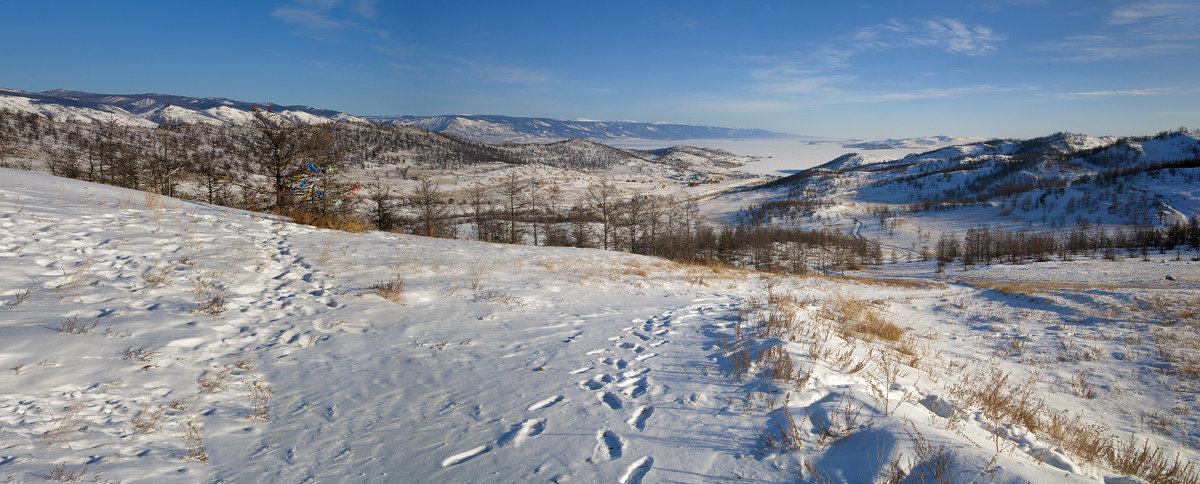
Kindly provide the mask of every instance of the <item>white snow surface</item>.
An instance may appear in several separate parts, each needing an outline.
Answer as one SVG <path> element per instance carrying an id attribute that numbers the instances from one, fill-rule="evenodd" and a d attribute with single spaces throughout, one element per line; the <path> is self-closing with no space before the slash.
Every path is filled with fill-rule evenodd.
<path id="1" fill-rule="evenodd" d="M 836 482 L 868 482 L 881 478 L 889 461 L 914 476 L 923 469 L 913 435 L 954 454 L 955 482 L 1110 482 L 1127 477 L 1099 465 L 1081 463 L 1056 444 L 1013 425 L 998 427 L 947 390 L 958 377 L 909 367 L 888 386 L 876 363 L 885 346 L 854 337 L 843 338 L 817 320 L 829 301 L 848 295 L 879 301 L 874 310 L 908 329 L 927 358 L 966 374 L 999 367 L 1023 382 L 1028 363 L 999 351 L 1013 340 L 1029 341 L 1026 356 L 1049 355 L 1064 341 L 1103 348 L 1096 360 L 1059 363 L 1036 389 L 1049 406 L 1099 421 L 1121 436 L 1136 435 L 1190 461 L 1197 457 L 1180 442 L 1197 440 L 1197 412 L 1170 413 L 1178 399 L 1148 366 L 1151 342 L 1117 345 L 1138 332 L 1137 325 L 1102 327 L 1106 312 L 1077 320 L 1086 304 L 1066 295 L 1025 299 L 956 282 L 898 286 L 826 277 L 793 278 L 681 265 L 615 252 L 486 244 L 383 233 L 349 234 L 296 225 L 266 216 L 0 167 L 0 462 L 0 474 L 18 482 L 41 481 L 58 465 L 107 482 L 793 482 L 808 464 Z M 733 337 L 739 317 L 754 313 L 768 292 L 795 298 L 797 318 L 828 350 L 848 356 L 849 366 L 816 357 L 808 335 L 775 341 L 811 378 L 798 385 L 727 376 L 723 344 Z M 836 446 L 825 441 L 815 423 L 843 417 L 840 408 L 859 408 L 858 427 Z M 794 415 L 804 445 L 789 451 L 765 445 L 759 434 L 789 420 Z M 1080 368 L 1088 369 L 1100 398 L 1081 399 L 1058 381 Z M 1152 411 L 1170 415 L 1181 435 L 1155 435 L 1137 422 Z M 182 423 L 200 428 L 208 463 L 188 459 Z M 268 419 L 252 419 L 251 385 L 272 389 Z M 1196 263 L 1170 265 L 1187 295 L 1197 290 Z M 1031 266 L 974 270 L 970 277 L 1038 276 Z M 403 295 L 394 302 L 377 295 L 371 286 L 402 279 Z M 162 409 L 161 421 L 139 432 L 132 423 L 141 410 Z M 1090 298 L 1127 306 L 1132 296 L 1110 286 Z M 1115 281 L 1144 274 L 1149 265 L 1130 262 Z M 913 264 L 907 276 L 933 280 L 932 265 Z M 198 312 L 213 295 L 223 295 L 225 311 Z M 59 332 L 73 322 L 90 331 Z M 1014 307 L 1026 315 L 1006 321 Z"/>
<path id="2" fill-rule="evenodd" d="M 653 149 L 681 145 L 720 149 L 744 156 L 759 157 L 758 161 L 747 164 L 734 170 L 757 175 L 785 175 L 794 173 L 823 164 L 848 153 L 859 153 L 866 159 L 876 162 L 898 159 L 910 154 L 925 151 L 927 148 L 906 148 L 886 150 L 865 150 L 843 147 L 841 142 L 816 140 L 801 138 L 784 138 L 782 139 L 697 139 L 666 141 L 633 139 L 627 140 L 603 140 L 606 145 L 624 148 Z"/>
<path id="3" fill-rule="evenodd" d="M 32 113 L 40 116 L 62 121 L 90 122 L 101 123 L 112 121 L 119 125 L 143 127 L 156 127 L 157 123 L 134 115 L 118 108 L 113 108 L 112 112 L 88 108 L 68 108 L 55 104 L 36 103 L 32 99 L 20 96 L 0 95 L 0 108 L 18 112 Z"/>

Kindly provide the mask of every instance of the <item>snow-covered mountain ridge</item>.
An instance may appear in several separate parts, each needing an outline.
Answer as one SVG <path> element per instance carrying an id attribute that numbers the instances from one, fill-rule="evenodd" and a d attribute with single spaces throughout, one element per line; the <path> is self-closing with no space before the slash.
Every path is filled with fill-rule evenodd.
<path id="1" fill-rule="evenodd" d="M 464 115 L 448 115 L 444 116 L 366 116 L 367 121 L 382 124 L 411 124 L 433 131 L 475 141 L 494 143 L 514 141 L 519 142 L 540 142 L 576 138 L 599 140 L 624 139 L 654 139 L 663 140 L 791 137 L 791 135 L 758 129 L 742 129 L 692 125 L 677 123 L 655 123 L 628 121 L 558 120 L 546 118 L 526 118 L 506 116 Z"/>
<path id="2" fill-rule="evenodd" d="M 1150 169 L 1169 163 L 1187 163 L 1200 158 L 1200 134 L 1185 132 L 1165 132 L 1153 137 L 1093 137 L 1079 134 L 1059 133 L 1044 137 L 1023 140 L 997 139 L 945 147 L 892 160 L 882 160 L 854 153 L 843 156 L 807 171 L 779 180 L 775 185 L 786 185 L 809 179 L 820 173 L 840 173 L 871 172 L 871 185 L 907 184 L 911 196 L 923 198 L 954 192 L 967 196 L 966 186 L 983 187 L 989 190 L 1026 184 L 1069 183 L 1129 170 Z M 977 198 L 988 192 L 976 190 L 970 194 Z M 936 179 L 943 181 L 932 185 L 926 183 Z M 948 177 L 954 178 L 957 183 L 946 183 Z"/>
<path id="3" fill-rule="evenodd" d="M 947 146 L 967 144 L 986 141 L 986 138 L 976 137 L 964 137 L 939 135 L 939 136 L 896 139 L 872 140 L 847 140 L 842 147 L 869 150 L 883 150 L 908 148 L 919 149 L 935 149 Z"/>
<path id="4" fill-rule="evenodd" d="M 290 120 L 304 124 L 340 122 L 410 125 L 472 141 L 491 143 L 520 142 L 548 142 L 576 138 L 599 140 L 612 139 L 652 139 L 661 140 L 787 137 L 791 135 L 756 129 L 729 128 L 681 124 L 625 121 L 562 120 L 505 116 L 458 115 L 432 116 L 391 115 L 387 116 L 355 116 L 347 113 L 301 105 L 280 105 L 268 102 L 249 102 L 220 98 L 200 98 L 163 94 L 101 94 L 64 90 L 53 90 L 34 93 L 0 88 L 0 108 L 25 113 L 31 113 L 61 121 L 106 122 L 111 121 L 122 125 L 150 127 L 166 123 L 184 123 L 218 125 L 244 125 L 250 123 L 252 107 L 269 108 Z"/>

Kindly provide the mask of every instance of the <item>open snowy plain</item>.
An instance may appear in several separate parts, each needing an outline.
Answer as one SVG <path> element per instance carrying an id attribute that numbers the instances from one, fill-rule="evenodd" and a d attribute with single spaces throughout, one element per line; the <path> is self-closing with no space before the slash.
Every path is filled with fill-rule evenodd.
<path id="1" fill-rule="evenodd" d="M 276 218 L 28 172 L 0 168 L 0 480 L 134 482 L 785 482 L 798 480 L 842 482 L 1195 482 L 1200 429 L 1196 376 L 1200 371 L 1200 320 L 1195 309 L 1200 263 L 1184 260 L 1081 261 L 934 271 L 933 262 L 886 265 L 865 277 L 788 277 L 723 268 L 681 265 L 619 252 L 499 245 L 375 232 L 351 234 L 291 224 Z"/>
<path id="2" fill-rule="evenodd" d="M 737 171 L 757 175 L 787 175 L 820 165 L 848 153 L 861 153 L 864 157 L 878 161 L 898 159 L 912 153 L 928 151 L 926 147 L 867 150 L 843 147 L 843 142 L 802 138 L 777 138 L 775 139 L 697 139 L 664 141 L 635 139 L 621 140 L 604 140 L 605 143 L 615 147 L 641 149 L 655 149 L 673 146 L 692 146 L 725 150 L 745 156 L 758 157 L 757 161 L 736 168 Z"/>

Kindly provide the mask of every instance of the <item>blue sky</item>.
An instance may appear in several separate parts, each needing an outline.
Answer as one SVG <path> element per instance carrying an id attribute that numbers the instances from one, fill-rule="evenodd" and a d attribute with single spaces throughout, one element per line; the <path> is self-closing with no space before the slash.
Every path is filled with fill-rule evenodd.
<path id="1" fill-rule="evenodd" d="M 763 2 L 695 1 L 663 2 L 290 0 L 275 2 L 67 2 L 49 0 L 6 3 L 0 19 L 0 87 L 36 91 L 59 88 L 108 93 L 154 92 L 317 106 L 361 115 L 473 113 L 575 119 L 662 121 L 754 128 L 837 138 L 875 138 L 937 135 L 1025 137 L 1066 130 L 1096 135 L 1148 134 L 1181 126 L 1200 127 L 1200 4 L 1192 0 L 1134 1 L 1062 1 L 1010 0 L 904 2 Z"/>

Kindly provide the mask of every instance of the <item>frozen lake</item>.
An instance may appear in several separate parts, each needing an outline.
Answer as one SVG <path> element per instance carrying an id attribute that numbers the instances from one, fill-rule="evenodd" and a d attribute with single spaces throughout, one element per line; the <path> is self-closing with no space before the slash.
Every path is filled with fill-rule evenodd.
<path id="1" fill-rule="evenodd" d="M 750 173 L 768 175 L 787 175 L 825 163 L 847 153 L 856 152 L 881 158 L 879 160 L 900 158 L 911 153 L 927 151 L 929 148 L 913 149 L 870 150 L 843 148 L 840 141 L 815 141 L 808 139 L 786 138 L 784 139 L 702 139 L 680 140 L 604 140 L 605 144 L 623 148 L 652 149 L 683 145 L 690 146 L 721 149 L 740 155 L 762 157 L 759 161 L 745 165 L 740 170 Z"/>

